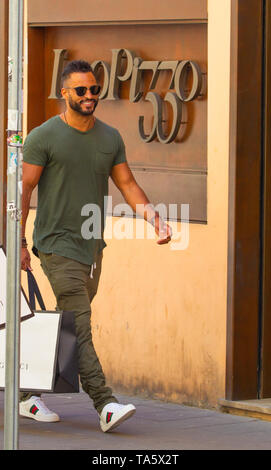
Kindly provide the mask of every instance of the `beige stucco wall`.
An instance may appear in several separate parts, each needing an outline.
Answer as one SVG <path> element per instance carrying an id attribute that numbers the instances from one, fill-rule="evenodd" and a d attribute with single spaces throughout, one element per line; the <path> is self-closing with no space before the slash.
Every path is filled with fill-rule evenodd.
<path id="1" fill-rule="evenodd" d="M 216 406 L 217 399 L 224 396 L 225 378 L 226 336 L 227 243 L 229 122 L 230 13 L 230 0 L 209 0 L 208 11 L 209 16 L 208 33 L 208 225 L 191 224 L 189 244 L 185 250 L 179 251 L 172 250 L 170 245 L 158 246 L 154 240 L 106 240 L 108 245 L 104 252 L 103 269 L 98 293 L 93 302 L 92 326 L 95 344 L 109 383 L 117 390 L 143 394 L 163 399 L 205 406 Z M 38 260 L 33 259 L 34 272 L 38 280 L 48 309 L 56 307 L 49 284 L 41 271 Z M 35 215 L 33 210 L 28 218 L 27 235 L 30 240 Z M 25 277 L 23 273 L 23 284 L 25 287 Z M 113 224 L 119 221 L 114 217 Z"/>

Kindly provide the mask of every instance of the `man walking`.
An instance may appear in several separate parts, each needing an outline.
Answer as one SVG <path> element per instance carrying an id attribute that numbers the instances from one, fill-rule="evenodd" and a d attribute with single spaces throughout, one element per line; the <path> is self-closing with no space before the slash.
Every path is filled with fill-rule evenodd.
<path id="1" fill-rule="evenodd" d="M 38 202 L 33 239 L 44 272 L 48 278 L 56 298 L 59 310 L 74 311 L 78 349 L 80 378 L 83 389 L 91 398 L 100 418 L 101 429 L 105 432 L 111 430 L 123 421 L 133 415 L 135 408 L 133 404 L 123 405 L 113 396 L 111 388 L 106 386 L 104 374 L 93 345 L 90 322 L 91 312 L 90 305 L 97 291 L 102 265 L 103 249 L 106 245 L 103 239 L 104 222 L 104 198 L 108 193 L 108 181 L 109 175 L 132 209 L 136 212 L 136 205 L 140 204 L 144 209 L 141 215 L 154 225 L 156 233 L 161 236 L 156 243 L 168 243 L 171 238 L 171 228 L 166 224 L 162 224 L 158 213 L 154 212 L 143 190 L 138 186 L 126 161 L 125 148 L 119 132 L 96 118 L 94 112 L 98 102 L 100 88 L 89 64 L 84 61 L 72 61 L 65 67 L 62 77 L 63 83 L 62 94 L 66 103 L 66 109 L 63 114 L 55 116 L 30 132 L 24 143 L 22 215 L 22 270 L 31 269 L 31 261 L 25 237 L 25 229 L 32 191 L 38 184 Z M 21 393 L 20 402 L 20 414 L 41 421 L 59 421 L 59 416 L 47 408 L 39 395 L 28 393 Z M 101 237 L 88 239 L 81 234 L 82 219 L 81 208 L 90 203 L 97 204 L 101 211 Z"/>

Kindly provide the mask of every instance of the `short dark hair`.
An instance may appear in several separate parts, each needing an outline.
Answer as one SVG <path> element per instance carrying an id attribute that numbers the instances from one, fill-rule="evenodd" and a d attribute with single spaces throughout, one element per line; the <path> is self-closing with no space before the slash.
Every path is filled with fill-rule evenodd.
<path id="1" fill-rule="evenodd" d="M 61 76 L 62 82 L 62 83 L 68 78 L 69 78 L 72 73 L 86 73 L 91 72 L 95 77 L 95 75 L 91 66 L 87 61 L 81 60 L 75 60 L 70 62 L 65 66 Z"/>

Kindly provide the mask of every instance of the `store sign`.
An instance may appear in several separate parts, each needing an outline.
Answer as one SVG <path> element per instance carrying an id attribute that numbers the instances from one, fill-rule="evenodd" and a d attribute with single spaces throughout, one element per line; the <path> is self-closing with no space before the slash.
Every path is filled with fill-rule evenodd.
<path id="1" fill-rule="evenodd" d="M 99 73 L 102 68 L 104 79 L 100 99 L 105 100 L 120 100 L 120 84 L 130 79 L 130 84 L 129 99 L 131 103 L 135 103 L 142 99 L 150 102 L 153 107 L 153 122 L 151 131 L 146 135 L 144 128 L 144 116 L 139 116 L 138 126 L 140 135 L 143 141 L 148 143 L 157 138 L 161 143 L 166 144 L 173 142 L 177 135 L 182 123 L 183 105 L 196 99 L 202 95 L 203 81 L 203 73 L 198 65 L 195 61 L 189 60 L 177 61 L 179 60 L 167 61 L 146 61 L 136 55 L 134 52 L 127 49 L 112 49 L 112 57 L 111 64 L 101 60 L 97 60 L 91 63 L 94 73 Z M 65 63 L 68 57 L 68 51 L 65 49 L 54 49 L 54 64 L 49 99 L 57 99 L 61 98 L 61 74 Z M 157 92 L 149 91 L 143 97 L 144 81 L 144 72 L 148 71 L 152 71 L 152 76 L 149 86 L 149 90 L 155 89 L 160 73 L 165 70 L 170 71 L 171 75 L 168 91 L 163 99 Z M 163 102 L 167 102 L 172 108 L 172 123 L 171 128 L 166 135 L 163 128 Z M 189 90 L 188 83 L 191 83 Z"/>

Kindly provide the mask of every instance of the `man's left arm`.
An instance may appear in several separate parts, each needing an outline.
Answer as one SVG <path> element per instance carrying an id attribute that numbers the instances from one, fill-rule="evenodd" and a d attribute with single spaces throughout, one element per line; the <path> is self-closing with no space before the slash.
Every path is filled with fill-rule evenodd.
<path id="1" fill-rule="evenodd" d="M 154 210 L 151 204 L 143 190 L 137 183 L 126 161 L 125 163 L 120 163 L 113 166 L 110 175 L 114 183 L 122 194 L 125 200 L 130 206 L 136 214 L 138 214 L 153 225 L 155 229 L 155 231 L 159 238 L 157 242 L 159 244 L 167 243 L 171 240 L 172 230 L 168 224 L 161 220 L 158 212 Z"/>

